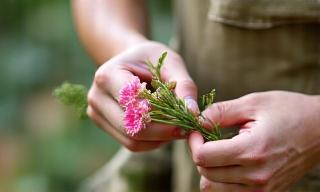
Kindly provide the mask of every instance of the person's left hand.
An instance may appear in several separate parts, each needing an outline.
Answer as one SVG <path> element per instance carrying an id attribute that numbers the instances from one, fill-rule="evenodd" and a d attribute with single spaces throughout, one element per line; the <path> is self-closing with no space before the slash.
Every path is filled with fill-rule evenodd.
<path id="1" fill-rule="evenodd" d="M 295 93 L 276 91 L 271 92 L 255 93 L 233 100 L 214 104 L 206 109 L 203 114 L 210 122 L 219 123 L 224 128 L 237 125 L 241 128 L 239 134 L 231 139 L 227 139 L 218 141 L 205 142 L 202 136 L 196 132 L 192 133 L 189 137 L 189 144 L 194 162 L 198 165 L 198 170 L 202 177 L 200 183 L 200 187 L 204 192 L 215 191 L 223 192 L 256 191 L 287 191 L 291 185 L 301 177 L 310 169 L 317 165 L 320 161 L 320 100 L 319 96 L 311 96 Z"/>

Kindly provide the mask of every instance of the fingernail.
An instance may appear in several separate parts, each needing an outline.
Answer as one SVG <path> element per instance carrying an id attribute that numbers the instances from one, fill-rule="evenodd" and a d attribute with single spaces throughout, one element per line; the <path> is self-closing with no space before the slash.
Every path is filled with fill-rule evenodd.
<path id="1" fill-rule="evenodd" d="M 185 103 L 190 110 L 193 114 L 198 116 L 200 113 L 200 112 L 197 102 L 191 97 L 185 97 L 184 99 Z"/>

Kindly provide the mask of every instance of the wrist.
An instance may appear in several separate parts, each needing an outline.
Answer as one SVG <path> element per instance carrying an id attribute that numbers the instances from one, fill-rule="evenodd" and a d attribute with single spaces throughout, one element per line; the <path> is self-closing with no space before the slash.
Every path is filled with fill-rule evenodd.
<path id="1" fill-rule="evenodd" d="M 102 45 L 100 49 L 96 49 L 92 50 L 90 55 L 91 55 L 95 61 L 95 63 L 99 66 L 101 65 L 110 59 L 123 52 L 133 47 L 138 45 L 149 41 L 146 37 L 139 33 L 134 31 L 128 31 L 120 30 L 115 35 L 111 33 L 106 35 L 107 42 L 102 42 L 101 45 Z"/>
<path id="2" fill-rule="evenodd" d="M 138 45 L 136 44 L 144 43 L 149 41 L 145 36 L 139 33 L 135 32 L 130 32 L 126 34 L 125 37 L 122 50 L 120 52 L 124 51 L 131 48 L 132 47 Z"/>

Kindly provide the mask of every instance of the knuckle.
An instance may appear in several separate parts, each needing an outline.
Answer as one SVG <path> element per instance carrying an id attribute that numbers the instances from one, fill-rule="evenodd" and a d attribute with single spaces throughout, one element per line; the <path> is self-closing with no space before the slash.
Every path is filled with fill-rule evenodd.
<path id="1" fill-rule="evenodd" d="M 242 97 L 242 98 L 245 102 L 246 104 L 251 106 L 255 106 L 262 102 L 263 101 L 263 97 L 262 99 L 263 95 L 261 93 L 257 92 L 253 93 L 251 93 Z"/>
<path id="2" fill-rule="evenodd" d="M 245 148 L 243 152 L 239 157 L 241 161 L 245 164 L 254 165 L 262 165 L 267 163 L 270 159 L 272 154 L 270 154 L 270 148 L 267 140 L 263 139 L 256 140 L 258 139 L 254 138 L 250 138 L 252 142 L 252 144 L 254 143 L 258 143 L 249 147 Z"/>
<path id="3" fill-rule="evenodd" d="M 267 158 L 265 154 L 261 153 L 259 154 L 255 154 L 251 156 L 251 162 L 257 164 L 262 164 L 266 163 Z"/>
<path id="4" fill-rule="evenodd" d="M 218 117 L 217 122 L 219 123 L 224 120 L 222 119 L 224 118 L 223 115 L 224 114 L 228 111 L 229 105 L 225 104 L 227 103 L 221 102 L 220 103 L 216 103 L 215 105 L 217 116 Z"/>
<path id="5" fill-rule="evenodd" d="M 263 172 L 261 172 L 257 174 L 254 174 L 250 179 L 249 177 L 249 182 L 254 185 L 260 186 L 264 186 L 268 184 L 267 183 L 270 181 L 271 177 L 271 174 L 265 171 Z"/>
<path id="6" fill-rule="evenodd" d="M 266 163 L 267 159 L 266 155 L 262 153 L 251 153 L 247 154 L 241 158 L 242 161 L 247 164 L 257 165 L 261 165 L 265 163 Z"/>
<path id="7" fill-rule="evenodd" d="M 197 87 L 193 80 L 191 79 L 184 79 L 186 80 L 181 80 L 183 81 L 179 82 L 180 86 L 184 88 L 185 89 L 192 90 L 196 92 L 197 91 Z"/>
<path id="8" fill-rule="evenodd" d="M 109 73 L 103 72 L 105 71 L 101 69 L 103 68 L 101 68 L 97 70 L 94 77 L 94 82 L 98 87 L 102 87 L 106 86 L 109 80 L 109 75 L 112 73 L 107 72 Z"/>
<path id="9" fill-rule="evenodd" d="M 193 159 L 194 163 L 198 166 L 205 167 L 205 158 L 203 153 L 199 152 L 195 152 L 193 155 Z"/>
<path id="10" fill-rule="evenodd" d="M 205 179 L 202 177 L 200 181 L 200 191 L 203 192 L 208 192 L 212 191 L 211 184 L 207 179 Z"/>
<path id="11" fill-rule="evenodd" d="M 259 95 L 261 95 L 257 92 L 253 92 L 255 93 L 246 94 L 248 95 L 243 96 L 243 98 L 250 99 L 255 99 L 259 98 Z"/>
<path id="12" fill-rule="evenodd" d="M 174 52 L 170 52 L 173 54 L 170 54 L 172 58 L 173 61 L 175 61 L 175 63 L 183 63 L 184 61 L 182 57 L 178 54 Z"/>
<path id="13" fill-rule="evenodd" d="M 88 102 L 89 106 L 96 106 L 96 96 L 95 92 L 91 89 L 88 94 L 87 97 Z"/>
<path id="14" fill-rule="evenodd" d="M 88 116 L 89 117 L 92 119 L 95 119 L 96 114 L 92 108 L 90 107 L 88 107 L 86 111 L 86 113 Z"/>
<path id="15" fill-rule="evenodd" d="M 199 166 L 197 166 L 197 171 L 198 169 L 199 174 L 207 178 L 208 178 L 209 169 Z"/>

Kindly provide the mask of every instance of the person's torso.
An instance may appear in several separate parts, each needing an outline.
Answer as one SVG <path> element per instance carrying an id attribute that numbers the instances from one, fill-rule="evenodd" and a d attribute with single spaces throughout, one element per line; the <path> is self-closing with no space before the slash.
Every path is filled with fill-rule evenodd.
<path id="1" fill-rule="evenodd" d="M 218 100 L 233 99 L 253 92 L 273 90 L 283 90 L 294 91 L 309 94 L 320 94 L 320 0 L 314 0 L 187 0 L 175 0 L 175 9 L 176 17 L 178 50 L 186 62 L 189 71 L 199 87 L 200 94 L 207 92 L 216 87 Z M 300 180 L 292 191 L 320 191 L 320 173 L 319 168 L 313 170 Z M 193 191 L 198 187 L 190 186 Z M 198 183 L 194 181 L 189 183 Z"/>
<path id="2" fill-rule="evenodd" d="M 320 94 L 320 1 L 314 0 L 200 0 L 175 0 L 177 21 L 177 37 L 179 44 L 179 51 L 185 59 L 189 70 L 200 88 L 201 92 L 208 91 L 214 86 L 217 90 L 219 99 L 231 99 L 252 92 L 272 90 L 287 90 L 313 94 Z"/>

